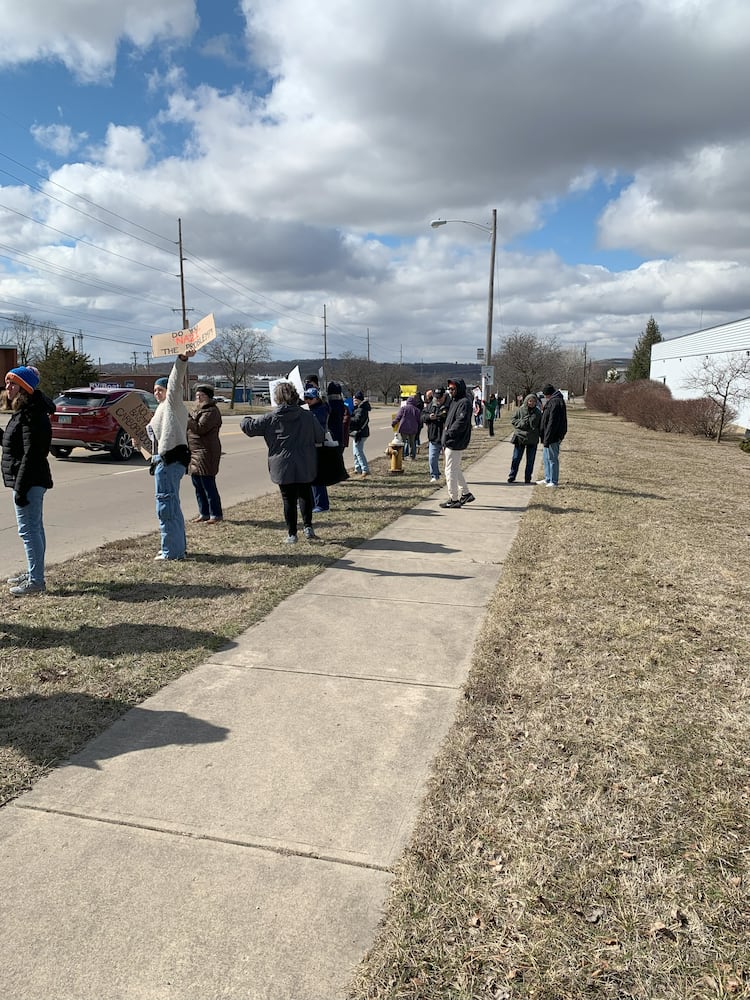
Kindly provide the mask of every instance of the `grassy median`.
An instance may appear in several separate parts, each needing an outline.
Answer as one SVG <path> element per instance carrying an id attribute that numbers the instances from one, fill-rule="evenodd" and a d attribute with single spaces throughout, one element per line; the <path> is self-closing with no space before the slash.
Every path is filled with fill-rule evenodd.
<path id="1" fill-rule="evenodd" d="M 429 483 L 425 448 L 417 463 L 405 462 L 402 476 L 388 476 L 389 460 L 370 454 L 372 477 L 364 481 L 358 476 L 330 489 L 332 512 L 314 519 L 320 542 L 300 541 L 295 547 L 284 546 L 285 531 L 280 496 L 269 480 L 269 494 L 228 509 L 221 525 L 188 524 L 188 559 L 183 562 L 153 562 L 159 546 L 156 518 L 153 534 L 108 545 L 49 568 L 45 595 L 20 599 L 4 596 L 0 625 L 0 806 L 32 785 L 39 776 L 70 755 L 128 710 L 226 644 L 318 573 L 436 490 Z M 475 434 L 465 461 L 469 465 L 493 443 L 482 433 Z M 195 512 L 190 483 L 183 485 L 183 507 L 189 518 Z M 8 566 L 6 574 L 21 567 Z"/>
<path id="2" fill-rule="evenodd" d="M 381 934 L 350 989 L 353 1000 L 514 1000 L 578 1000 L 583 997 L 704 1000 L 750 996 L 750 720 L 748 672 L 750 666 L 747 490 L 750 458 L 735 445 L 649 432 L 600 413 L 576 412 L 562 456 L 562 489 L 537 488 L 504 570 L 477 646 L 459 717 L 436 763 L 426 803 L 410 847 L 397 870 Z"/>

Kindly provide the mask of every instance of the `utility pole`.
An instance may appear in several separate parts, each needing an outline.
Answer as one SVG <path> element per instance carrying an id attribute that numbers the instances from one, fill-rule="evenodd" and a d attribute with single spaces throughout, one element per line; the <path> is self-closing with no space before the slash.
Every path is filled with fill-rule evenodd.
<path id="1" fill-rule="evenodd" d="M 147 372 L 150 372 L 150 360 L 151 356 L 149 351 L 145 351 L 144 353 L 146 368 Z"/>
<path id="2" fill-rule="evenodd" d="M 327 360 L 327 308 L 324 303 L 323 310 L 323 353 L 324 367 Z"/>
<path id="3" fill-rule="evenodd" d="M 132 355 L 133 357 L 133 364 L 134 372 L 137 371 L 138 366 L 137 361 L 137 353 L 135 350 Z"/>
<path id="4" fill-rule="evenodd" d="M 369 363 L 371 359 L 370 354 L 370 330 L 368 326 L 367 331 L 367 359 Z"/>
<path id="5" fill-rule="evenodd" d="M 587 362 L 587 344 L 585 341 L 583 348 L 583 368 L 582 393 L 585 397 L 586 389 Z"/>
<path id="6" fill-rule="evenodd" d="M 182 235 L 181 218 L 178 218 L 178 241 L 179 251 L 180 273 L 181 302 L 182 316 L 182 329 L 188 329 L 188 324 L 185 296 L 184 277 L 184 263 Z"/>

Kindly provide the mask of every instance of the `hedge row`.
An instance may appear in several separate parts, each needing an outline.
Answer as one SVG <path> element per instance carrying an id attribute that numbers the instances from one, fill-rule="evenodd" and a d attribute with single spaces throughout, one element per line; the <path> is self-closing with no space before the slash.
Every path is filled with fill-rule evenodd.
<path id="1" fill-rule="evenodd" d="M 585 395 L 586 408 L 614 414 L 648 429 L 716 438 L 721 422 L 721 409 L 715 401 L 707 397 L 683 400 L 674 399 L 669 388 L 662 383 L 649 380 L 640 380 L 626 383 L 597 383 L 590 386 Z M 736 416 L 736 412 L 726 408 L 725 424 L 731 423 Z"/>

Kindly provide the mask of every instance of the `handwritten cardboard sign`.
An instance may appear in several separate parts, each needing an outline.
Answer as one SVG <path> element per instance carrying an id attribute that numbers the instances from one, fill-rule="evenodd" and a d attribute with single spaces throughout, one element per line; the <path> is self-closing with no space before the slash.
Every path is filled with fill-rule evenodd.
<path id="1" fill-rule="evenodd" d="M 192 347 L 197 351 L 217 337 L 213 313 L 209 314 L 192 327 L 174 332 L 155 335 L 151 337 L 151 353 L 153 358 L 169 356 L 175 356 L 184 352 L 186 348 Z"/>
<path id="2" fill-rule="evenodd" d="M 151 458 L 151 444 L 146 428 L 154 413 L 139 393 L 129 392 L 108 408 L 108 411 L 136 443 L 144 457 Z"/>

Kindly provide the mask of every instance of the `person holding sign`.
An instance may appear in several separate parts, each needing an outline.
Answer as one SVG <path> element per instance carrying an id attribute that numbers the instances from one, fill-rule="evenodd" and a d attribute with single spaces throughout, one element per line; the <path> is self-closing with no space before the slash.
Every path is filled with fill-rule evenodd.
<path id="1" fill-rule="evenodd" d="M 189 464 L 189 451 L 187 441 L 188 410 L 183 399 L 183 384 L 187 369 L 188 359 L 196 354 L 194 347 L 188 347 L 184 354 L 177 355 L 173 368 L 168 378 L 157 378 L 153 390 L 158 406 L 146 429 L 152 446 L 151 469 L 155 482 L 156 511 L 160 526 L 161 548 L 155 560 L 180 560 L 186 557 L 186 539 L 185 524 L 180 502 L 180 484 Z"/>

